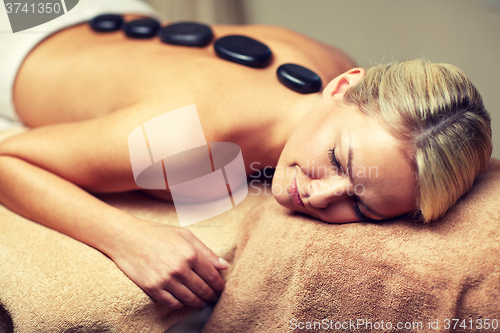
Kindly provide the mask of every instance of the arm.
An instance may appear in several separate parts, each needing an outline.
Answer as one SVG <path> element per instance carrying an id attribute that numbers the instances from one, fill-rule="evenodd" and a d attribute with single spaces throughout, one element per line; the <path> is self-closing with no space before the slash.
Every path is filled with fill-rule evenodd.
<path id="1" fill-rule="evenodd" d="M 163 225 L 138 219 L 100 201 L 84 190 L 111 191 L 120 191 L 136 189 L 128 159 L 127 140 L 125 134 L 130 124 L 118 122 L 115 115 L 90 121 L 55 125 L 36 129 L 8 140 L 0 145 L 0 202 L 22 215 L 94 247 L 109 256 L 125 274 L 157 301 L 174 308 L 181 306 L 180 302 L 194 306 L 203 306 L 204 300 L 211 301 L 223 288 L 223 282 L 217 270 L 226 268 L 211 251 L 186 229 Z"/>

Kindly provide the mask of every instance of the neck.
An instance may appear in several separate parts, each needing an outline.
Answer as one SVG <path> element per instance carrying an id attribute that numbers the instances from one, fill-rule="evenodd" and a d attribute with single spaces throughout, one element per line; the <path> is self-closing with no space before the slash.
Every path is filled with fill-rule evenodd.
<path id="1" fill-rule="evenodd" d="M 253 132 L 252 138 L 245 143 L 240 141 L 235 141 L 244 147 L 245 155 L 245 161 L 249 163 L 254 162 L 260 162 L 255 168 L 262 168 L 266 166 L 276 166 L 279 158 L 284 147 L 294 131 L 300 124 L 303 119 L 313 110 L 320 106 L 322 102 L 322 96 L 319 92 L 318 94 L 301 95 L 282 104 L 273 117 L 270 124 L 272 126 L 264 128 L 258 127 L 262 131 Z"/>
<path id="2" fill-rule="evenodd" d="M 292 134 L 306 116 L 313 110 L 317 108 L 322 104 L 323 99 L 321 93 L 311 94 L 302 96 L 299 99 L 293 100 L 293 105 L 290 105 L 285 114 L 279 128 L 280 134 L 280 141 L 283 142 L 283 146 L 288 141 Z"/>
<path id="3" fill-rule="evenodd" d="M 315 93 L 317 94 L 302 95 L 295 99 L 291 99 L 288 103 L 284 104 L 279 117 L 274 126 L 272 139 L 271 141 L 268 135 L 266 142 L 265 164 L 268 165 L 275 166 L 284 147 L 294 131 L 300 124 L 303 119 L 313 110 L 321 105 L 322 101 L 322 93 Z"/>

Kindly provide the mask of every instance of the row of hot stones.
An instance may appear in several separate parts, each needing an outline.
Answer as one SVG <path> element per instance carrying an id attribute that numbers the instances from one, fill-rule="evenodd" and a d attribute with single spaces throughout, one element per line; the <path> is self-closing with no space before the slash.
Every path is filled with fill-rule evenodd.
<path id="1" fill-rule="evenodd" d="M 106 33 L 122 30 L 128 38 L 137 39 L 150 39 L 158 36 L 163 43 L 174 45 L 193 47 L 205 47 L 213 41 L 213 31 L 208 25 L 191 22 L 175 23 L 162 27 L 159 21 L 152 18 L 145 18 L 125 22 L 121 15 L 111 14 L 104 14 L 94 17 L 90 22 L 91 27 L 95 32 Z M 218 57 L 228 61 L 254 68 L 264 68 L 270 64 L 272 57 L 272 51 L 268 46 L 250 37 L 239 35 L 229 35 L 217 39 L 214 44 L 214 50 Z M 321 89 L 322 83 L 320 77 L 312 71 L 297 64 L 287 63 L 280 66 L 277 70 L 278 81 L 291 90 L 304 94 L 317 92 Z"/>

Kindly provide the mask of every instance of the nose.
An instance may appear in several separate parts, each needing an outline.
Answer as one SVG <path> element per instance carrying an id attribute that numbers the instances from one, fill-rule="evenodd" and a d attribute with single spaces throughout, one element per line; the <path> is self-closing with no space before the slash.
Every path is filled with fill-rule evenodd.
<path id="1" fill-rule="evenodd" d="M 343 177 L 335 177 L 334 179 L 324 180 L 318 179 L 314 180 L 310 183 L 309 190 L 309 202 L 313 207 L 318 208 L 324 208 L 330 204 L 336 202 L 343 200 L 350 196 L 352 186 L 350 182 L 349 178 Z"/>

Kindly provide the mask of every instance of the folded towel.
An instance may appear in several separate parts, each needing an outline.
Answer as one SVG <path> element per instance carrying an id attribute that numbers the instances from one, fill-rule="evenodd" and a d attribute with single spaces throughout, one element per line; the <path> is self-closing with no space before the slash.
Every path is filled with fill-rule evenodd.
<path id="1" fill-rule="evenodd" d="M 225 289 L 203 332 L 231 333 L 274 332 L 393 331 L 423 332 L 478 331 L 500 331 L 500 162 L 492 159 L 485 173 L 478 178 L 471 191 L 439 221 L 425 226 L 406 219 L 375 223 L 329 224 L 288 211 L 281 207 L 271 198 L 254 209 L 245 220 L 238 242 L 233 270 Z"/>

